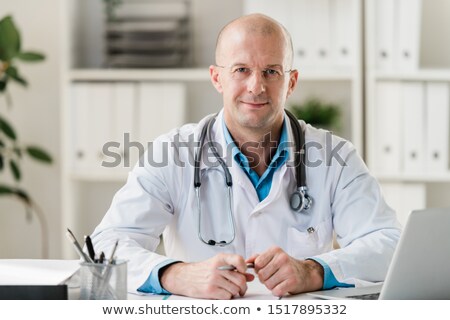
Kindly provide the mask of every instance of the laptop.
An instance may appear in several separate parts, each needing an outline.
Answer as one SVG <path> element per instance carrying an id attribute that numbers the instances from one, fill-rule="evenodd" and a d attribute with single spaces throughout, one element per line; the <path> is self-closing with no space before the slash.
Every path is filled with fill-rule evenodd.
<path id="1" fill-rule="evenodd" d="M 445 209 L 429 209 L 413 211 L 409 216 L 391 263 L 384 283 L 368 287 L 354 288 L 341 288 L 312 292 L 308 294 L 321 299 L 392 299 L 399 300 L 406 299 L 411 300 L 428 299 L 432 300 L 445 299 L 450 299 L 450 208 Z"/>

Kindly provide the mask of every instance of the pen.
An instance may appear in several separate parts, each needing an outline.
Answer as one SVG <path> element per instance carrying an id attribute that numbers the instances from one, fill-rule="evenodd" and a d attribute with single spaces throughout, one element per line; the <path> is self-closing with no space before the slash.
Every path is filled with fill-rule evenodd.
<path id="1" fill-rule="evenodd" d="M 91 238 L 90 237 L 88 234 L 86 237 L 85 235 L 85 242 L 90 258 L 95 261 L 95 253 Z"/>
<path id="2" fill-rule="evenodd" d="M 221 270 L 233 271 L 236 270 L 236 267 L 232 265 L 224 265 L 226 266 L 221 266 L 216 269 Z M 247 268 L 254 268 L 254 263 L 248 263 L 246 264 Z"/>
<path id="3" fill-rule="evenodd" d="M 99 259 L 99 263 L 102 264 L 104 260 L 105 256 L 105 255 L 103 251 L 100 253 Z"/>
<path id="4" fill-rule="evenodd" d="M 109 264 L 112 264 L 114 260 L 114 255 L 118 245 L 118 239 L 115 244 L 111 255 L 109 260 L 108 261 Z"/>
<path id="5" fill-rule="evenodd" d="M 73 234 L 70 229 L 67 228 L 66 236 L 73 244 L 75 249 L 81 258 L 86 262 L 94 263 L 93 262 L 93 260 L 83 252 L 78 242 Z"/>

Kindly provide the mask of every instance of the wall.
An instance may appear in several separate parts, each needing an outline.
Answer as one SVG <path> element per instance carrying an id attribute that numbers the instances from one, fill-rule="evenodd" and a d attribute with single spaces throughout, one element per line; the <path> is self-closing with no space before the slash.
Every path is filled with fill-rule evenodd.
<path id="1" fill-rule="evenodd" d="M 60 226 L 60 166 L 59 161 L 60 147 L 59 109 L 60 103 L 60 29 L 60 0 L 50 0 L 32 1 L 26 0 L 1 0 L 0 17 L 11 14 L 20 30 L 22 35 L 22 48 L 44 52 L 47 58 L 45 62 L 34 64 L 20 63 L 20 71 L 29 83 L 29 88 L 25 89 L 15 84 L 11 84 L 9 90 L 14 103 L 8 112 L 4 97 L 0 95 L 0 110 L 2 115 L 6 115 L 15 126 L 21 141 L 45 147 L 54 156 L 55 164 L 51 166 L 45 166 L 33 161 L 25 161 L 22 166 L 23 176 L 23 185 L 28 191 L 46 214 L 50 230 L 50 258 L 60 258 L 60 239 L 61 235 Z M 0 197 L 0 258 L 40 258 L 41 248 L 39 224 L 35 218 L 30 222 L 26 221 L 24 207 L 15 201 Z M 2 182 L 9 178 L 3 174 L 0 178 Z"/>

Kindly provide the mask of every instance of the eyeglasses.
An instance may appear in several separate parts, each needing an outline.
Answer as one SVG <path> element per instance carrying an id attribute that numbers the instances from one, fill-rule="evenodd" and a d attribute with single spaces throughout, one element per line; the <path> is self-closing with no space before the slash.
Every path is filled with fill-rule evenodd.
<path id="1" fill-rule="evenodd" d="M 227 69 L 230 71 L 231 77 L 234 80 L 238 81 L 242 81 L 247 79 L 253 74 L 256 69 L 243 66 L 235 66 L 229 67 L 216 65 L 216 67 Z M 284 70 L 279 67 L 275 66 L 273 67 L 267 68 L 260 70 L 263 78 L 268 81 L 272 82 L 280 80 L 284 75 L 293 71 L 294 70 Z"/>

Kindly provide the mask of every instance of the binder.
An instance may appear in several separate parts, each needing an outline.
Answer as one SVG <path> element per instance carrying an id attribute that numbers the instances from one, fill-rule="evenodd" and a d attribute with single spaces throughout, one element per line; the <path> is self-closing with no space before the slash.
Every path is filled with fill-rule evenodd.
<path id="1" fill-rule="evenodd" d="M 419 65 L 420 39 L 421 12 L 422 2 L 421 0 L 398 0 L 398 18 L 396 21 L 396 25 L 398 32 L 397 47 L 396 45 L 395 59 L 396 67 L 401 70 L 406 71 L 413 71 L 418 69 Z"/>
<path id="2" fill-rule="evenodd" d="M 291 0 L 278 1 L 275 6 L 273 0 L 245 0 L 243 4 L 243 10 L 244 14 L 259 13 L 267 15 L 272 18 L 276 20 L 285 26 L 289 31 L 290 23 L 290 19 L 289 14 L 290 12 Z"/>
<path id="3" fill-rule="evenodd" d="M 76 171 L 81 171 L 89 169 L 89 117 L 89 89 L 87 83 L 74 83 L 71 88 L 71 97 L 70 112 L 72 121 L 71 125 L 70 134 L 71 145 L 73 146 L 70 159 L 72 168 Z"/>
<path id="4" fill-rule="evenodd" d="M 310 17 L 310 28 L 306 30 L 310 33 L 311 41 L 311 46 L 312 56 L 311 65 L 320 68 L 325 68 L 331 66 L 331 33 L 330 4 L 330 0 L 316 0 L 312 1 L 308 1 L 308 10 L 306 12 Z"/>
<path id="5" fill-rule="evenodd" d="M 159 136 L 168 132 L 173 129 L 182 125 L 185 121 L 185 86 L 180 83 L 140 83 L 138 91 L 138 108 L 137 112 L 138 122 L 138 139 L 144 146 L 146 150 L 149 143 Z"/>
<path id="6" fill-rule="evenodd" d="M 356 6 L 355 0 L 331 0 L 330 4 L 331 12 L 331 30 L 332 34 L 331 41 L 331 54 L 332 64 L 338 67 L 352 67 L 356 56 L 355 52 L 356 34 L 355 24 Z"/>
<path id="7" fill-rule="evenodd" d="M 310 13 L 308 0 L 298 0 L 291 2 L 290 18 L 291 26 L 290 32 L 292 37 L 294 54 L 294 63 L 300 68 L 306 68 L 310 67 L 314 64 L 312 43 L 314 34 L 312 31 L 312 20 L 313 18 Z"/>
<path id="8" fill-rule="evenodd" d="M 427 112 L 426 119 L 426 161 L 426 167 L 428 172 L 443 173 L 448 171 L 449 167 L 449 137 L 450 101 L 450 92 L 448 83 L 440 82 L 428 82 L 426 85 L 426 108 Z"/>
<path id="9" fill-rule="evenodd" d="M 106 159 L 103 153 L 103 147 L 105 143 L 112 141 L 113 137 L 112 132 L 112 93 L 113 95 L 112 85 L 108 83 L 74 83 L 72 90 L 72 100 L 71 111 L 74 121 L 72 132 L 73 142 L 75 147 L 73 156 L 74 166 L 74 170 L 78 172 L 101 172 L 108 168 L 102 167 L 102 161 Z"/>
<path id="10" fill-rule="evenodd" d="M 118 169 L 125 171 L 129 171 L 136 163 L 139 158 L 139 153 L 137 149 L 132 147 L 129 142 L 137 141 L 137 136 L 134 130 L 136 102 L 136 85 L 133 83 L 120 82 L 113 84 L 113 106 L 112 114 L 113 136 L 113 141 L 120 143 L 120 147 L 116 150 L 121 155 L 121 162 Z"/>
<path id="11" fill-rule="evenodd" d="M 424 85 L 420 82 L 406 82 L 402 84 L 402 102 L 401 106 L 402 110 L 402 117 L 404 122 L 403 129 L 403 159 L 404 163 L 403 168 L 405 173 L 421 173 L 425 168 L 425 108 Z"/>
<path id="12" fill-rule="evenodd" d="M 374 2 L 375 8 L 375 47 L 376 53 L 375 60 L 377 69 L 382 70 L 391 70 L 394 65 L 394 52 L 395 30 L 394 26 L 396 17 L 395 13 L 396 1 L 392 0 L 378 0 Z"/>
<path id="13" fill-rule="evenodd" d="M 106 143 L 113 141 L 113 128 L 112 123 L 113 105 L 113 84 L 106 82 L 104 83 L 89 83 L 89 96 L 90 100 L 89 107 L 89 114 L 90 113 L 88 133 L 89 133 L 89 147 L 88 151 L 89 165 L 89 169 L 95 172 L 105 172 L 110 173 L 111 169 L 102 165 L 102 162 L 107 160 L 106 156 L 104 155 L 103 148 Z"/>
<path id="14" fill-rule="evenodd" d="M 386 203 L 396 212 L 397 218 L 402 225 L 405 226 L 408 217 L 411 212 L 412 211 L 426 208 L 426 187 L 424 184 L 406 183 L 381 183 L 381 186 Z"/>
<path id="15" fill-rule="evenodd" d="M 377 173 L 392 174 L 398 174 L 401 170 L 401 154 L 402 156 L 401 145 L 402 122 L 401 113 L 401 82 L 389 81 L 387 82 L 380 82 L 376 84 L 375 109 L 375 132 L 374 169 Z"/>

